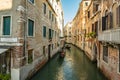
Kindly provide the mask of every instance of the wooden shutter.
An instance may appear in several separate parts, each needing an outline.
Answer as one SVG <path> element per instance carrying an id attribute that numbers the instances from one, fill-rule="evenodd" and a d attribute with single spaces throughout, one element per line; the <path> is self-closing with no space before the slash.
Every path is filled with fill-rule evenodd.
<path id="1" fill-rule="evenodd" d="M 111 12 L 108 14 L 108 29 L 114 28 L 113 27 L 113 16 Z"/>
<path id="2" fill-rule="evenodd" d="M 120 26 L 120 4 L 116 9 L 116 23 L 119 28 Z"/>
<path id="3" fill-rule="evenodd" d="M 95 22 L 95 31 L 97 37 L 98 35 L 98 22 L 99 21 Z"/>
<path id="4" fill-rule="evenodd" d="M 113 28 L 113 13 L 110 13 L 110 29 Z"/>
<path id="5" fill-rule="evenodd" d="M 102 31 L 104 31 L 106 26 L 106 18 L 104 17 L 102 17 Z"/>
<path id="6" fill-rule="evenodd" d="M 53 30 L 49 29 L 49 39 L 52 39 L 52 31 Z"/>

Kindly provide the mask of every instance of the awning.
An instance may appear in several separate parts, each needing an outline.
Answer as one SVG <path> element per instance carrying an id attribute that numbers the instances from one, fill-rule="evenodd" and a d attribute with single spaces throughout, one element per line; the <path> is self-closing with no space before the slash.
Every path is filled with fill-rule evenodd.
<path id="1" fill-rule="evenodd" d="M 1 54 L 7 51 L 9 49 L 0 49 L 0 54 Z"/>

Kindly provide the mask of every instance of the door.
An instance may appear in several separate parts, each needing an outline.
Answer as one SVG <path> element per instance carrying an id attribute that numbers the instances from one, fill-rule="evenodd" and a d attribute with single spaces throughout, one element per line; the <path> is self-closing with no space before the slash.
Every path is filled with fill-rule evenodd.
<path id="1" fill-rule="evenodd" d="M 119 74 L 120 72 L 120 45 L 119 47 Z"/>
<path id="2" fill-rule="evenodd" d="M 48 59 L 52 58 L 51 57 L 51 45 L 48 45 Z"/>

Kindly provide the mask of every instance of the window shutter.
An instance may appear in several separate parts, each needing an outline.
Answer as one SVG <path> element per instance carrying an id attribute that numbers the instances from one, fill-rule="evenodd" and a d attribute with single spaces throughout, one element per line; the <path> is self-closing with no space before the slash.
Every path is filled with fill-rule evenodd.
<path id="1" fill-rule="evenodd" d="M 52 36 L 51 31 L 51 29 L 49 29 L 49 39 L 53 38 L 50 36 Z"/>
<path id="2" fill-rule="evenodd" d="M 43 26 L 43 37 L 46 37 L 46 26 Z"/>
<path id="3" fill-rule="evenodd" d="M 116 9 L 116 24 L 118 24 L 118 6 Z"/>
<path id="4" fill-rule="evenodd" d="M 44 2 L 43 6 L 44 4 L 44 14 L 46 14 L 46 4 Z"/>
<path id="5" fill-rule="evenodd" d="M 97 37 L 98 35 L 98 22 L 99 21 L 95 22 L 95 31 Z"/>
<path id="6" fill-rule="evenodd" d="M 102 17 L 102 31 L 104 31 L 106 26 L 106 22 L 105 19 L 106 21 L 105 17 Z"/>
<path id="7" fill-rule="evenodd" d="M 108 16 L 110 14 L 107 14 L 105 18 L 105 22 L 106 26 L 105 24 L 105 30 L 109 29 L 108 28 L 108 21 L 109 23 Z"/>
<path id="8" fill-rule="evenodd" d="M 110 12 L 108 15 L 108 29 L 111 29 L 113 26 L 113 14 Z"/>
<path id="9" fill-rule="evenodd" d="M 111 11 L 110 16 L 110 22 L 109 20 L 110 25 L 110 29 L 113 28 L 113 13 Z"/>
<path id="10" fill-rule="evenodd" d="M 33 36 L 34 26 L 34 22 L 33 21 L 29 19 L 28 31 L 28 35 L 31 36 Z"/>
<path id="11" fill-rule="evenodd" d="M 108 28 L 106 29 L 110 29 L 110 13 L 108 13 L 108 25 L 107 23 Z"/>
<path id="12" fill-rule="evenodd" d="M 7 17 L 3 17 L 3 35 L 10 35 L 10 16 L 5 16 Z"/>

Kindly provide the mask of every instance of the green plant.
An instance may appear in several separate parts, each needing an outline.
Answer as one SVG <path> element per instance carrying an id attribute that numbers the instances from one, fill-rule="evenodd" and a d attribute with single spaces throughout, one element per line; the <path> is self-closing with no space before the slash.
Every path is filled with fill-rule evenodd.
<path id="1" fill-rule="evenodd" d="M 11 77 L 10 74 L 0 74 L 0 80 L 10 80 Z"/>
<path id="2" fill-rule="evenodd" d="M 90 38 L 95 38 L 96 33 L 95 32 L 91 32 L 85 35 L 87 36 L 85 37 Z"/>

